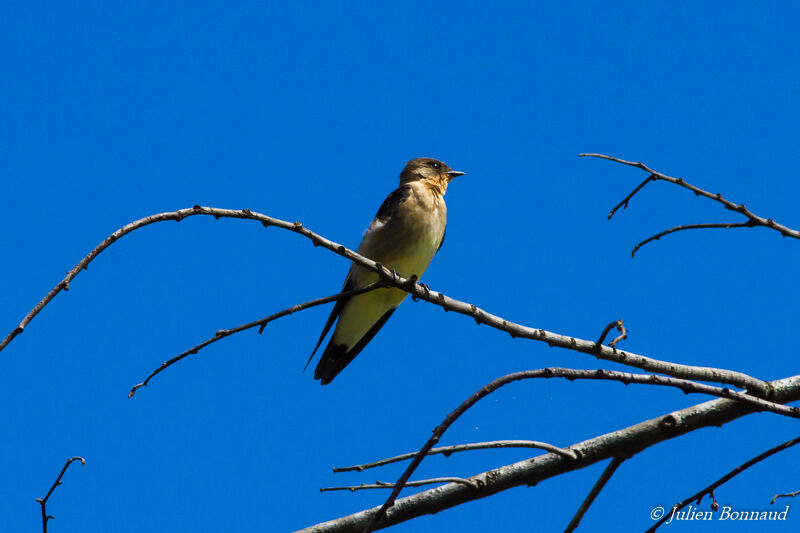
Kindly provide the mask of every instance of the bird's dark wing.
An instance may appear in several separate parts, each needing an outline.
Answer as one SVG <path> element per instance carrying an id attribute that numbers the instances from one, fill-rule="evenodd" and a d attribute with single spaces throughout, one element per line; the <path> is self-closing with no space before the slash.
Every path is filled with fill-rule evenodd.
<path id="1" fill-rule="evenodd" d="M 338 299 L 333 308 L 323 329 L 318 341 L 303 370 L 305 371 L 328 332 L 340 314 L 345 304 L 349 301 L 352 296 Z M 351 276 L 349 273 L 340 292 L 345 292 L 353 289 L 353 285 Z"/>
<path id="2" fill-rule="evenodd" d="M 358 343 L 345 354 L 346 347 L 334 345 L 332 341 L 327 346 L 315 371 L 315 379 L 320 379 L 320 376 L 327 376 L 322 378 L 323 384 L 327 383 L 347 365 L 364 347 L 384 324 L 394 310 L 390 310 L 381 317 Z M 411 186 L 403 185 L 388 195 L 379 208 L 373 224 L 377 221 L 384 225 L 398 212 L 401 204 L 412 194 Z M 338 300 L 332 311 L 317 343 L 306 365 L 307 367 L 328 332 L 350 298 L 349 297 Z M 345 283 L 342 292 L 354 289 L 352 278 L 349 274 Z"/>
<path id="3" fill-rule="evenodd" d="M 352 361 L 377 333 L 397 308 L 393 308 L 386 312 L 358 342 L 355 346 L 348 351 L 346 345 L 335 345 L 331 339 L 316 368 L 314 378 L 320 379 L 322 385 L 326 385 Z"/>
<path id="4" fill-rule="evenodd" d="M 379 208 L 375 218 L 384 224 L 396 213 L 400 206 L 409 196 L 412 192 L 410 185 L 403 185 L 389 194 Z"/>

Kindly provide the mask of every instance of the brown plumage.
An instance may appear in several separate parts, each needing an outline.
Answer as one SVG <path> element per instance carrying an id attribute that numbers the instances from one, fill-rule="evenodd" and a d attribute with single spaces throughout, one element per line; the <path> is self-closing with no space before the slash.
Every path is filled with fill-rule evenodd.
<path id="1" fill-rule="evenodd" d="M 413 276 L 420 278 L 443 243 L 446 226 L 446 206 L 443 198 L 450 180 L 464 173 L 455 171 L 442 162 L 431 158 L 419 158 L 409 161 L 400 175 L 400 186 L 386 198 L 366 232 L 357 252 L 384 265 L 406 278 Z M 328 383 L 351 362 L 381 328 L 407 295 L 405 291 L 386 287 L 338 301 L 332 310 L 309 361 L 316 352 L 334 322 L 338 319 L 335 329 L 315 371 L 314 377 L 324 385 Z M 365 286 L 377 280 L 378 274 L 353 264 L 345 280 L 343 291 Z"/>

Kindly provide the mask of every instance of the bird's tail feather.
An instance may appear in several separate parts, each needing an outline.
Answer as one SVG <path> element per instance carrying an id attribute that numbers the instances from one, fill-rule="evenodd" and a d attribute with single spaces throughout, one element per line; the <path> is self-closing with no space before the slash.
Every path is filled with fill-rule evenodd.
<path id="1" fill-rule="evenodd" d="M 387 311 L 356 344 L 349 351 L 346 345 L 336 345 L 332 337 L 315 370 L 314 379 L 320 379 L 322 385 L 326 385 L 353 360 L 382 327 L 396 309 L 396 307 Z"/>
<path id="2" fill-rule="evenodd" d="M 303 370 L 304 373 L 331 327 L 340 314 L 344 306 L 351 297 L 346 297 L 337 300 L 322 331 L 317 343 Z M 353 289 L 353 284 L 349 273 L 340 292 L 343 293 Z"/>

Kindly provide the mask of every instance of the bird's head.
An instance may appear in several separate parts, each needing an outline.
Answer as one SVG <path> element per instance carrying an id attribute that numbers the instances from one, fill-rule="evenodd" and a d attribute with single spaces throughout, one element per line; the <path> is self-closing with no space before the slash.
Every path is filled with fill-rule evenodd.
<path id="1" fill-rule="evenodd" d="M 448 165 L 436 159 L 423 157 L 410 160 L 406 165 L 400 175 L 400 181 L 401 185 L 414 181 L 421 180 L 427 181 L 441 190 L 442 195 L 446 190 L 448 184 L 453 178 L 466 174 L 463 172 L 452 170 Z"/>

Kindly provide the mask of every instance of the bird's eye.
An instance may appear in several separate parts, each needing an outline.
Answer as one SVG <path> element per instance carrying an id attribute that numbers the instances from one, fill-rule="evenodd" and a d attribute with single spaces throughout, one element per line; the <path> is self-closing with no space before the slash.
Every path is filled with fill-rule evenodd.
<path id="1" fill-rule="evenodd" d="M 437 162 L 432 162 L 431 165 L 432 167 L 437 169 L 440 168 L 440 164 Z"/>

